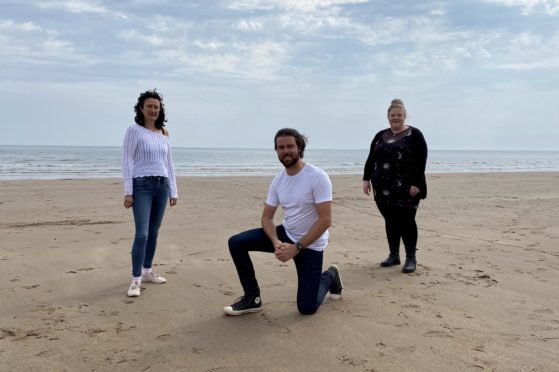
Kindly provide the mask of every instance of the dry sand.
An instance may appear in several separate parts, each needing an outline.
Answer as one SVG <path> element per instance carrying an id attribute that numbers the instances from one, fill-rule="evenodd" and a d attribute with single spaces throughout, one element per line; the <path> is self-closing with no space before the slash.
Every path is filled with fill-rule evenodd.
<path id="1" fill-rule="evenodd" d="M 299 316 L 295 303 L 296 280 L 292 263 L 282 264 L 266 253 L 253 254 L 264 303 L 263 312 L 237 317 L 225 317 L 221 309 L 242 293 L 226 244 L 230 235 L 259 225 L 261 209 L 271 177 L 209 178 L 180 178 L 179 183 L 179 205 L 167 211 L 161 232 L 154 268 L 168 279 L 167 285 L 144 284 L 140 298 L 125 297 L 131 274 L 129 253 L 133 234 L 131 211 L 123 208 L 120 179 L 0 182 L 0 371 L 28 370 L 247 371 L 558 371 L 559 366 L 559 173 L 428 175 L 429 198 L 421 203 L 417 218 L 420 231 L 417 273 L 401 274 L 401 267 L 379 268 L 379 263 L 387 254 L 383 223 L 373 202 L 362 194 L 360 176 L 332 176 L 334 188 L 333 226 L 324 264 L 338 263 L 346 287 L 343 300 L 335 302 L 328 299 L 314 316 Z"/>

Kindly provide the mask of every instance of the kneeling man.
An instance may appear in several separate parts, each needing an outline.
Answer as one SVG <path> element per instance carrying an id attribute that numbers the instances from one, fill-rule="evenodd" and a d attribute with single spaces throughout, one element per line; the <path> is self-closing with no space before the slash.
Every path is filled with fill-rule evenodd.
<path id="1" fill-rule="evenodd" d="M 328 176 L 323 170 L 303 161 L 307 138 L 294 129 L 284 128 L 277 132 L 274 139 L 275 148 L 279 161 L 286 167 L 272 180 L 264 206 L 261 222 L 262 227 L 237 234 L 229 238 L 229 249 L 245 293 L 231 305 L 224 308 L 224 312 L 229 315 L 240 315 L 261 310 L 262 306 L 259 287 L 249 252 L 256 251 L 274 253 L 277 259 L 284 262 L 294 259 L 298 278 L 297 305 L 300 314 L 312 314 L 316 312 L 329 291 L 332 300 L 341 299 L 343 286 L 338 268 L 334 265 L 329 267 L 327 271 L 322 272 L 323 254 L 328 241 L 328 229 L 331 223 L 332 186 Z M 284 209 L 284 219 L 281 225 L 275 227 L 274 216 L 279 205 Z"/>

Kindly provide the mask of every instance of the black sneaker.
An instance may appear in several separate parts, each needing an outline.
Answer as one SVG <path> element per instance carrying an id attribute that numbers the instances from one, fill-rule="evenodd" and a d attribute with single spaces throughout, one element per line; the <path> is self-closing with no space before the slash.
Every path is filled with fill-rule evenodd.
<path id="1" fill-rule="evenodd" d="M 333 300 L 338 300 L 342 298 L 343 284 L 339 271 L 338 267 L 336 265 L 332 265 L 327 270 L 330 274 L 332 276 L 333 280 L 330 287 L 330 298 Z"/>
<path id="2" fill-rule="evenodd" d="M 242 296 L 237 298 L 232 305 L 224 307 L 223 310 L 226 314 L 235 316 L 240 315 L 247 313 L 257 312 L 261 310 L 262 306 L 261 300 L 260 296 Z"/>

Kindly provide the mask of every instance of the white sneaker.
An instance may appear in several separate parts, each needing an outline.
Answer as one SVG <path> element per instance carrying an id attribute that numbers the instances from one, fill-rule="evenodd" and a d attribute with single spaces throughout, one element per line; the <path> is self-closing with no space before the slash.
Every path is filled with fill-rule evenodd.
<path id="1" fill-rule="evenodd" d="M 141 290 L 141 283 L 138 281 L 133 280 L 128 290 L 127 295 L 130 297 L 136 297 L 140 296 Z"/>
<path id="2" fill-rule="evenodd" d="M 150 282 L 158 284 L 161 284 L 166 283 L 167 280 L 163 277 L 152 271 L 147 274 L 142 275 L 142 281 L 146 282 Z"/>

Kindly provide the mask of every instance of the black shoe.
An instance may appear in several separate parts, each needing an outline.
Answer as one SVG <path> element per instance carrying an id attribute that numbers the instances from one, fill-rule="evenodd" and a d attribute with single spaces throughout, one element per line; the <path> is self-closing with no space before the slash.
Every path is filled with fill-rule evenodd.
<path id="1" fill-rule="evenodd" d="M 333 280 L 330 287 L 330 298 L 333 300 L 338 300 L 342 298 L 343 284 L 339 271 L 338 267 L 335 265 L 331 265 L 327 270 L 330 274 L 331 275 Z"/>
<path id="2" fill-rule="evenodd" d="M 390 267 L 395 265 L 399 265 L 401 264 L 400 257 L 397 255 L 389 255 L 388 258 L 381 262 L 380 266 L 383 267 Z"/>
<path id="3" fill-rule="evenodd" d="M 406 260 L 402 270 L 403 273 L 413 273 L 416 269 L 416 259 L 414 258 L 406 258 Z"/>
<path id="4" fill-rule="evenodd" d="M 261 310 L 262 306 L 261 300 L 260 296 L 242 296 L 237 298 L 232 305 L 224 307 L 223 310 L 226 314 L 231 315 L 241 315 L 247 313 L 257 312 Z"/>

